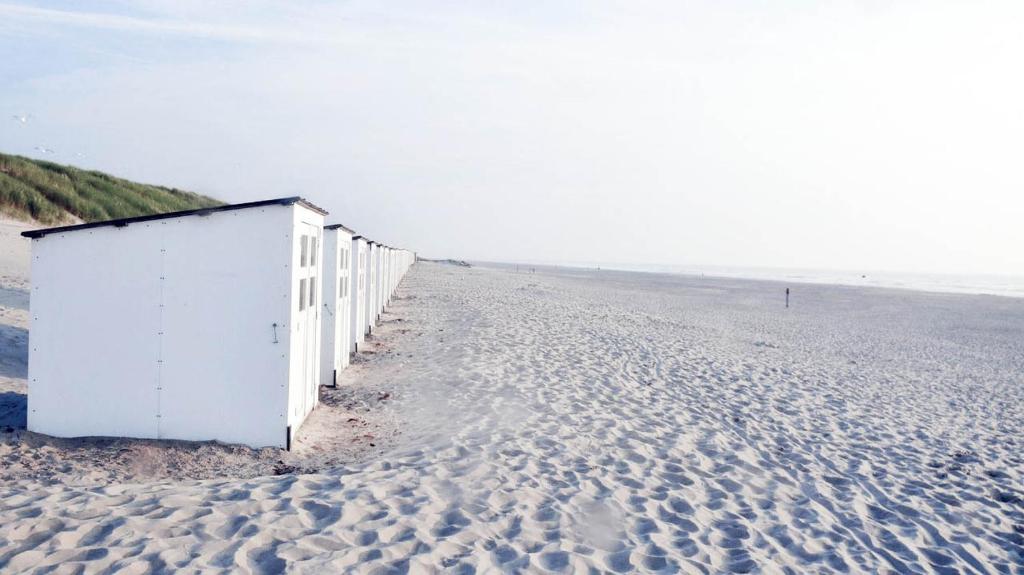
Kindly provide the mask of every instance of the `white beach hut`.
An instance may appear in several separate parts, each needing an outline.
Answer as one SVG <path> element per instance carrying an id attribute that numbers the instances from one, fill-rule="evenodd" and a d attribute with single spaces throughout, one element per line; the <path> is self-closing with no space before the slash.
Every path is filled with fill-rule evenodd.
<path id="1" fill-rule="evenodd" d="M 390 282 L 391 266 L 392 265 L 390 257 L 391 247 L 385 247 L 382 256 L 384 263 L 384 270 L 382 276 L 382 288 L 381 315 L 387 309 L 389 302 L 391 280 Z"/>
<path id="2" fill-rule="evenodd" d="M 351 296 L 352 282 L 350 278 L 353 231 L 340 224 L 324 226 L 323 249 L 323 294 L 321 305 L 322 340 L 321 349 L 321 382 L 326 385 L 337 386 L 337 374 L 349 365 L 352 342 L 351 317 L 352 311 Z"/>
<path id="3" fill-rule="evenodd" d="M 366 311 L 366 284 L 368 276 L 367 268 L 369 260 L 368 251 L 368 242 L 363 236 L 354 236 L 352 242 L 352 266 L 350 278 L 352 282 L 351 315 L 350 319 L 352 352 L 358 351 L 358 346 L 365 341 Z"/>
<path id="4" fill-rule="evenodd" d="M 393 248 L 392 251 L 393 269 L 391 290 L 390 288 L 389 304 L 393 298 L 406 272 L 406 251 L 398 248 Z"/>
<path id="5" fill-rule="evenodd" d="M 394 293 L 395 283 L 395 279 L 397 271 L 396 250 L 391 248 L 388 253 L 390 263 L 389 266 L 389 285 L 387 297 L 387 305 L 390 306 L 392 297 Z"/>
<path id="6" fill-rule="evenodd" d="M 391 296 L 389 300 L 394 297 L 401 276 L 401 272 L 400 268 L 401 264 L 400 258 L 401 254 L 400 250 L 396 249 L 392 251 L 392 255 L 394 263 L 394 270 L 392 279 Z"/>
<path id="7" fill-rule="evenodd" d="M 319 370 L 321 241 L 324 211 L 298 197 L 24 232 L 32 241 L 31 335 L 29 365 L 28 430 L 61 437 L 102 436 L 207 440 L 289 448 L 293 435 L 318 401 Z"/>
<path id="8" fill-rule="evenodd" d="M 392 251 L 393 265 L 394 270 L 392 278 L 391 295 L 394 296 L 396 290 L 401 277 L 401 250 L 395 249 Z"/>
<path id="9" fill-rule="evenodd" d="M 366 314 L 364 319 L 365 323 L 364 328 L 366 334 L 372 334 L 372 329 L 376 324 L 376 300 L 377 272 L 378 244 L 373 241 L 368 241 L 368 261 L 366 287 Z"/>
<path id="10" fill-rule="evenodd" d="M 391 305 L 391 296 L 394 292 L 394 276 L 395 270 L 394 249 L 388 248 L 385 254 L 387 258 L 387 294 L 384 299 L 384 307 Z"/>
<path id="11" fill-rule="evenodd" d="M 376 296 L 376 308 L 375 325 L 379 324 L 381 317 L 383 313 L 386 290 L 386 283 L 387 261 L 385 255 L 388 248 L 384 245 L 378 245 L 377 291 Z"/>

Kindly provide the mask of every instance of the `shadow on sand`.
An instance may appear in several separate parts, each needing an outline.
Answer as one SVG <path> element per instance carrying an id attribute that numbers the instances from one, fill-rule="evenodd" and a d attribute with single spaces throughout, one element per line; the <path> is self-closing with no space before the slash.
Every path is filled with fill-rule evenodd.
<path id="1" fill-rule="evenodd" d="M 21 378 L 27 378 L 28 334 L 28 329 L 9 325 L 0 324 L 0 377 Z"/>
<path id="2" fill-rule="evenodd" d="M 0 395 L 0 431 L 8 428 L 19 429 L 25 429 L 27 422 L 27 397 L 24 393 L 10 392 L 2 392 Z"/>
<path id="3" fill-rule="evenodd" d="M 29 291 L 22 289 L 0 287 L 0 306 L 2 306 L 27 311 L 29 308 Z"/>

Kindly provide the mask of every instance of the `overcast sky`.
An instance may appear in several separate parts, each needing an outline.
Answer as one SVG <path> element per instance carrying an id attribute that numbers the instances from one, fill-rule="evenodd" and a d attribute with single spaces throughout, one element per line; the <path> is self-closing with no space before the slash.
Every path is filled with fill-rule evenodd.
<path id="1" fill-rule="evenodd" d="M 363 1 L 341 2 L 160 0 L 0 2 L 0 150 L 99 169 L 127 178 L 199 191 L 232 202 L 300 194 L 331 211 L 332 218 L 372 238 L 434 256 L 515 261 L 699 264 L 971 273 L 1024 274 L 1024 2 L 802 2 L 556 1 L 489 2 Z"/>

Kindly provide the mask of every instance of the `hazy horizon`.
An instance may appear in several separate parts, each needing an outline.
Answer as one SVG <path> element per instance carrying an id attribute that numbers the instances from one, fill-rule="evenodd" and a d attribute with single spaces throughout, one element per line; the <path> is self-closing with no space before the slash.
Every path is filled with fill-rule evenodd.
<path id="1" fill-rule="evenodd" d="M 578 267 L 582 268 L 597 267 L 627 271 L 648 271 L 655 268 L 691 268 L 695 270 L 705 269 L 786 271 L 825 272 L 871 274 L 913 274 L 958 277 L 997 277 L 1011 279 L 1024 279 L 1023 275 L 1010 273 L 984 273 L 931 272 L 927 271 L 911 272 L 895 269 L 844 268 L 840 267 L 785 267 L 781 266 L 735 265 L 694 262 L 635 262 L 579 260 L 554 261 L 530 259 L 508 261 L 466 258 L 451 258 L 435 254 L 416 254 L 420 257 L 433 260 L 443 260 L 448 259 L 459 261 L 512 265 L 529 265 L 559 267 Z"/>
<path id="2" fill-rule="evenodd" d="M 110 172 L 117 176 L 204 193 L 231 202 L 301 194 L 365 236 L 435 257 L 493 261 L 618 262 L 623 264 L 899 271 L 912 273 L 1024 275 L 1024 138 L 1024 79 L 1015 71 L 1024 47 L 1024 5 L 1015 2 L 837 3 L 801 6 L 703 2 L 532 2 L 506 6 L 464 2 L 302 3 L 272 1 L 208 3 L 191 0 L 0 2 L 0 151 Z"/>

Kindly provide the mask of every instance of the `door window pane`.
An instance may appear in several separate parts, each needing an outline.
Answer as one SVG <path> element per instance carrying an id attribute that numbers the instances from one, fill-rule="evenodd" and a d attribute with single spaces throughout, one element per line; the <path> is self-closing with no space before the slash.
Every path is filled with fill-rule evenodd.
<path id="1" fill-rule="evenodd" d="M 309 304 L 311 307 L 316 305 L 316 277 L 312 277 L 310 281 L 309 286 Z"/>
<path id="2" fill-rule="evenodd" d="M 311 236 L 310 241 L 310 265 L 316 266 L 317 261 L 317 251 L 318 253 L 317 244 L 317 236 Z"/>
<path id="3" fill-rule="evenodd" d="M 301 279 L 299 283 L 299 311 L 303 311 L 306 307 L 306 289 L 307 279 Z"/>
<path id="4" fill-rule="evenodd" d="M 308 242 L 309 236 L 303 234 L 300 239 L 300 267 L 307 267 L 308 247 Z"/>

